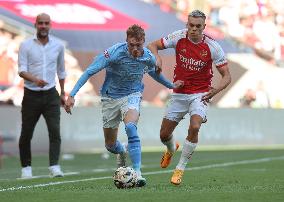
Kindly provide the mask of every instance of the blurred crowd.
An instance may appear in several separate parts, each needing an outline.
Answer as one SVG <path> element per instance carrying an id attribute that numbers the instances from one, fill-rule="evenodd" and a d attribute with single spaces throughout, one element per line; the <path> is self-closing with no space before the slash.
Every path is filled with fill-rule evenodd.
<path id="1" fill-rule="evenodd" d="M 20 44 L 25 38 L 23 35 L 15 33 L 6 28 L 6 24 L 0 20 L 0 104 L 5 105 L 11 105 L 20 106 L 22 101 L 23 95 L 23 79 L 18 76 L 18 52 Z M 68 74 L 66 82 L 66 88 L 67 95 L 71 90 L 82 73 L 81 69 L 76 58 L 72 56 L 70 52 L 65 53 L 65 63 Z M 99 102 L 99 98 L 96 93 L 91 83 L 87 82 L 82 89 L 78 95 L 76 104 L 79 105 L 85 105 L 83 106 L 93 105 Z"/>
<path id="2" fill-rule="evenodd" d="M 284 3 L 280 0 L 181 0 L 140 0 L 145 2 L 154 4 L 158 6 L 165 12 L 174 12 L 178 18 L 186 22 L 188 13 L 193 9 L 200 9 L 207 13 L 207 27 L 212 27 L 218 30 L 228 36 L 241 46 L 249 47 L 257 54 L 270 62 L 276 66 L 284 67 Z M 24 40 L 24 36 L 7 29 L 4 22 L 0 20 L 0 104 L 6 104 L 20 106 L 23 94 L 23 80 L 19 77 L 17 72 L 18 68 L 17 63 L 18 51 L 20 42 Z M 249 107 L 271 107 L 267 93 L 260 96 L 259 89 L 248 89 L 244 92 L 244 96 L 240 98 L 240 106 Z M 68 76 L 66 82 L 66 92 L 70 91 L 82 72 L 77 60 L 71 53 L 67 51 L 65 59 Z M 91 83 L 89 81 L 79 93 L 77 97 L 76 104 L 85 106 L 97 104 L 99 99 Z M 164 106 L 168 99 L 170 91 L 163 88 L 154 99 L 152 104 L 159 106 Z"/>
<path id="3" fill-rule="evenodd" d="M 175 12 L 178 18 L 186 22 L 188 13 L 194 9 L 201 9 L 208 15 L 207 26 L 211 26 L 222 31 L 225 34 L 238 42 L 240 46 L 245 45 L 253 50 L 254 52 L 277 66 L 284 67 L 284 4 L 282 0 L 237 0 L 239 1 L 231 0 L 143 0 L 143 1 L 159 5 L 161 10 L 168 12 Z"/>
<path id="4" fill-rule="evenodd" d="M 259 81 L 259 82 L 257 85 L 256 89 L 248 88 L 243 97 L 241 97 L 240 102 L 240 107 L 259 108 L 268 108 L 272 107 L 276 108 L 280 108 L 282 106 L 272 106 L 272 105 L 270 101 L 269 94 L 265 88 L 265 87 L 262 81 Z"/>
<path id="5" fill-rule="evenodd" d="M 0 21 L 0 79 L 0 104 L 20 105 L 23 94 L 23 82 L 17 75 L 17 59 L 18 55 L 17 54 L 20 42 L 24 39 L 20 36 L 7 31 L 3 27 L 4 23 Z"/>

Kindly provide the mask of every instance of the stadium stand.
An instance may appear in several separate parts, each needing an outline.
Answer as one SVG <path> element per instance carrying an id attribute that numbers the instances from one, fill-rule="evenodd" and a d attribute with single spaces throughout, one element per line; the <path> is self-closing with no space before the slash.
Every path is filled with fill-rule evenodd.
<path id="1" fill-rule="evenodd" d="M 192 0 L 169 0 L 165 1 L 155 0 L 144 0 L 145 2 L 159 5 L 161 9 L 166 12 L 175 12 L 181 20 L 186 21 L 188 12 L 196 6 L 201 7 L 201 9 L 207 11 L 209 18 L 206 25 L 221 31 L 245 50 L 248 51 L 252 51 L 259 56 L 280 67 L 284 67 L 283 60 L 284 62 L 284 15 L 283 10 L 284 6 L 282 1 L 274 0 L 261 1 L 257 0 L 247 1 L 244 0 L 240 1 L 232 1 L 228 0 L 224 1 L 218 0 L 198 1 Z M 266 33 L 269 29 L 269 34 Z"/>
<path id="2" fill-rule="evenodd" d="M 281 68 L 283 51 L 279 60 L 279 50 L 283 49 L 283 14 L 281 10 L 282 6 L 281 1 L 275 1 L 271 0 L 267 1 L 267 5 L 261 5 L 255 4 L 260 1 L 221 1 L 169 0 L 165 1 L 153 0 L 99 0 L 95 1 L 88 1 L 94 11 L 99 12 L 108 12 L 114 15 L 120 15 L 141 23 L 146 27 L 146 43 L 178 29 L 185 27 L 185 21 L 188 12 L 194 8 L 198 8 L 204 10 L 208 15 L 206 33 L 217 40 L 228 55 L 229 62 L 233 76 L 233 80 L 232 85 L 213 100 L 212 104 L 221 107 L 241 107 L 240 100 L 247 90 L 238 86 L 245 86 L 243 78 L 250 74 L 251 64 L 241 63 L 234 55 L 234 54 L 241 59 L 241 55 L 245 54 L 244 58 L 249 58 L 254 61 L 258 61 L 264 58 L 264 61 L 258 63 L 272 68 L 280 66 Z M 78 73 L 83 71 L 96 55 L 111 45 L 119 41 L 124 41 L 124 29 L 112 29 L 103 26 L 99 29 L 67 29 L 53 29 L 52 32 L 55 36 L 65 41 L 72 57 L 76 58 L 79 68 Z M 272 51 L 277 50 L 278 57 L 274 58 L 275 54 L 270 51 L 262 49 L 257 37 L 253 32 L 252 27 L 252 22 L 261 12 L 267 14 L 272 12 L 275 17 L 275 24 L 281 36 L 279 46 Z M 145 87 L 144 98 L 148 103 L 161 105 L 158 94 L 166 89 L 156 84 L 150 78 L 145 77 L 144 82 L 148 84 Z M 172 68 L 175 62 L 174 52 L 164 50 L 163 55 L 165 74 L 168 78 L 172 78 Z M 14 13 L 4 7 L 0 8 L 0 14 L 4 16 L 30 28 L 33 26 L 32 22 Z M 91 84 L 90 88 L 94 88 L 96 94 L 98 94 L 104 71 L 90 79 Z M 278 96 L 272 95 L 270 106 L 284 106 L 282 98 Z M 264 78 L 258 78 L 264 81 L 264 85 L 270 88 L 278 89 L 272 81 Z M 93 99 L 85 96 L 87 105 L 91 105 Z M 252 79 L 255 83 L 251 84 L 250 88 L 255 89 L 258 82 Z M 123 25 L 129 21 L 125 20 L 117 23 Z M 69 17 L 64 15 L 60 16 L 65 20 Z M 76 3 L 84 4 L 83 0 Z M 236 91 L 233 89 L 242 89 L 242 91 Z M 235 94 L 228 100 L 230 94 Z M 74 79 L 72 75 L 70 83 Z M 216 79 L 213 77 L 213 85 Z M 280 76 L 283 71 L 279 70 Z M 30 0 L 26 2 L 35 2 Z M 226 18 L 226 13 L 229 14 Z"/>

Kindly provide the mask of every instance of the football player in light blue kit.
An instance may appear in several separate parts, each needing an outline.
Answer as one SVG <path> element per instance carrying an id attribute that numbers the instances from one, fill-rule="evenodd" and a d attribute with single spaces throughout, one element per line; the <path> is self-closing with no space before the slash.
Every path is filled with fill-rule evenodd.
<path id="1" fill-rule="evenodd" d="M 127 37 L 126 42 L 116 44 L 104 51 L 104 53 L 97 56 L 85 71 L 75 85 L 66 102 L 65 109 L 67 113 L 70 113 L 75 101 L 74 97 L 79 90 L 91 76 L 103 69 L 106 69 L 106 73 L 105 80 L 101 89 L 102 112 L 103 118 L 103 128 L 105 140 L 105 147 L 112 153 L 117 154 L 117 161 L 118 167 L 125 166 L 126 156 L 127 149 L 134 169 L 137 173 L 138 179 L 136 184 L 137 188 L 146 185 L 146 179 L 142 177 L 140 168 L 141 166 L 141 146 L 139 137 L 137 131 L 137 124 L 140 112 L 140 104 L 144 87 L 142 80 L 144 73 L 148 73 L 154 79 L 168 88 L 179 88 L 184 84 L 180 81 L 173 83 L 169 81 L 161 74 L 155 72 L 156 63 L 156 59 L 148 49 L 144 47 L 145 37 L 145 31 L 138 25 L 133 25 L 126 31 Z M 127 148 L 117 140 L 118 127 L 122 120 L 125 125 L 125 130 L 128 137 L 128 144 Z"/>

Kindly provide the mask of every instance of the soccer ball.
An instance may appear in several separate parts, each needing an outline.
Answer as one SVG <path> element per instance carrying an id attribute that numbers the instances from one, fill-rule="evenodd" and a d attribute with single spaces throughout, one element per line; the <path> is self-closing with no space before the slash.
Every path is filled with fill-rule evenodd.
<path id="1" fill-rule="evenodd" d="M 123 167 L 119 167 L 115 172 L 113 176 L 114 183 L 116 187 L 120 189 L 129 188 L 133 188 L 135 185 L 137 181 L 137 174 L 133 168 L 124 166 Z"/>

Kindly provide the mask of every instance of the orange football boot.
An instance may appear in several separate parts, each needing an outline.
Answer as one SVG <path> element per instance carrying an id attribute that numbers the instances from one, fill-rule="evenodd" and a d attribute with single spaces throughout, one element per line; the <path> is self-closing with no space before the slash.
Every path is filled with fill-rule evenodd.
<path id="1" fill-rule="evenodd" d="M 181 181 L 182 181 L 182 177 L 184 172 L 183 170 L 175 169 L 171 179 L 171 183 L 175 185 L 180 185 Z"/>
<path id="2" fill-rule="evenodd" d="M 161 168 L 167 168 L 169 165 L 171 161 L 171 159 L 174 153 L 167 151 L 163 154 L 163 155 L 161 159 L 161 163 L 160 164 Z M 175 152 L 177 151 L 179 147 L 179 143 L 177 141 L 176 144 L 176 148 Z"/>

